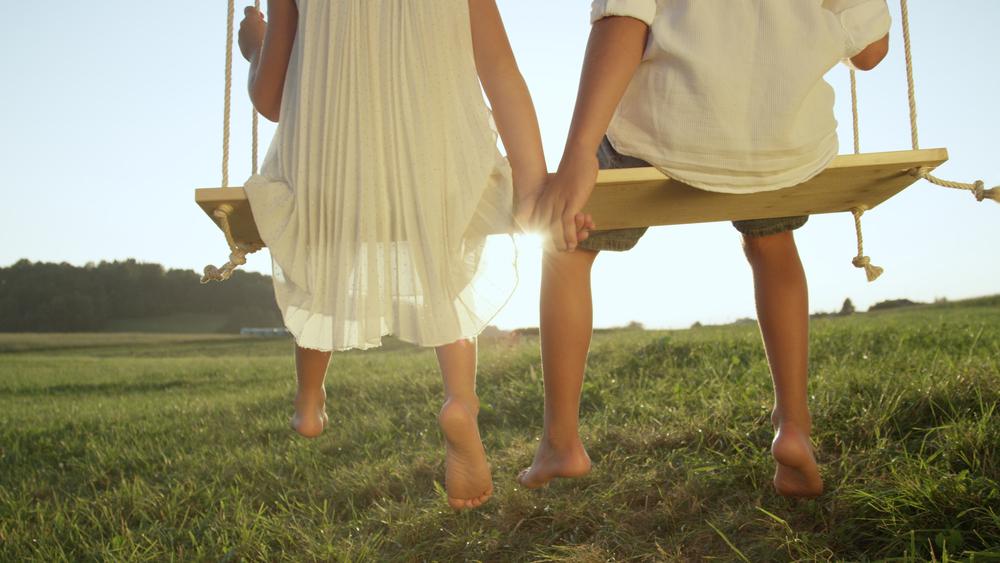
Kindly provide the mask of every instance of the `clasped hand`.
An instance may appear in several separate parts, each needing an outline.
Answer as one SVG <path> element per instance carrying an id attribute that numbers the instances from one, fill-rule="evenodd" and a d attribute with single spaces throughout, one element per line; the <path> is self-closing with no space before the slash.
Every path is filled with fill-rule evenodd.
<path id="1" fill-rule="evenodd" d="M 574 251 L 580 243 L 586 240 L 595 226 L 591 215 L 582 212 L 592 192 L 597 179 L 598 167 L 596 156 L 564 160 L 557 172 L 549 176 L 548 182 L 538 198 L 531 216 L 531 228 L 541 232 L 545 235 L 547 247 L 560 251 Z"/>

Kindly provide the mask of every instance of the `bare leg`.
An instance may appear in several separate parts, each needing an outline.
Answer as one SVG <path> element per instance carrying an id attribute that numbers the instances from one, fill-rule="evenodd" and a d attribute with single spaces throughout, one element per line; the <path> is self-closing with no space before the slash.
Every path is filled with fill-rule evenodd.
<path id="1" fill-rule="evenodd" d="M 298 387 L 294 403 L 295 407 L 295 413 L 292 418 L 291 425 L 301 435 L 310 438 L 320 436 L 328 420 L 325 410 L 325 404 L 326 394 L 324 386 L 325 377 L 331 353 L 308 349 L 296 346 L 296 366 Z"/>
<path id="2" fill-rule="evenodd" d="M 592 332 L 591 268 L 598 253 L 580 248 L 572 253 L 547 252 L 544 256 L 540 307 L 541 339 L 544 379 L 544 422 L 543 435 L 532 464 L 518 476 L 519 483 L 528 488 L 538 488 L 558 477 L 579 477 L 590 472 L 591 463 L 579 436 L 579 408 L 583 378 Z"/>
<path id="3" fill-rule="evenodd" d="M 808 313 L 808 293 L 805 275 L 797 250 L 792 231 L 762 237 L 744 237 L 745 251 L 753 270 L 758 319 L 774 385 L 775 399 L 772 422 L 776 431 L 771 450 L 777 464 L 774 485 L 780 495 L 797 497 L 813 497 L 822 493 L 823 487 L 810 440 L 811 422 L 807 401 L 808 347 L 809 320 Z"/>
<path id="4" fill-rule="evenodd" d="M 436 348 L 437 355 L 444 382 L 445 400 L 439 415 L 439 423 L 446 439 L 446 487 L 449 505 L 458 510 L 478 507 L 489 499 L 493 492 L 492 478 L 479 432 L 477 421 L 479 403 L 476 391 L 477 346 L 475 341 L 464 340 Z"/>

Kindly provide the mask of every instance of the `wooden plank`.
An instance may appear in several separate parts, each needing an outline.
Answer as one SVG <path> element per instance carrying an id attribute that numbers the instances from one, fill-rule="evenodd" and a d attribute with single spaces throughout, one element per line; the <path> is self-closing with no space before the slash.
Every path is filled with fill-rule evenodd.
<path id="1" fill-rule="evenodd" d="M 196 189 L 196 202 L 219 227 L 219 222 L 213 215 L 214 211 L 223 205 L 230 205 L 233 209 L 229 218 L 230 228 L 235 240 L 242 243 L 262 243 L 245 191 L 242 187 L 229 187 L 225 188 L 202 188 Z"/>
<path id="2" fill-rule="evenodd" d="M 908 172 L 919 167 L 934 169 L 948 160 L 946 148 L 914 150 L 838 156 L 824 172 L 804 184 L 780 190 L 750 194 L 725 194 L 697 189 L 669 178 L 655 168 L 604 170 L 599 173 L 598 183 L 585 210 L 593 215 L 599 229 L 608 229 L 750 219 L 842 212 L 863 204 L 870 210 L 918 180 Z M 261 242 L 243 187 L 196 189 L 196 201 L 209 216 L 222 204 L 233 206 L 230 223 L 235 240 L 245 243 Z"/>
<path id="3" fill-rule="evenodd" d="M 935 168 L 948 159 L 947 149 L 918 150 L 838 156 L 823 173 L 801 185 L 776 191 L 747 194 L 726 194 L 697 189 L 671 179 L 654 168 L 606 170 L 600 172 L 598 185 L 585 210 L 592 214 L 599 229 L 607 229 L 819 214 L 846 211 L 861 204 L 871 209 L 918 180 L 908 172 L 919 167 Z"/>

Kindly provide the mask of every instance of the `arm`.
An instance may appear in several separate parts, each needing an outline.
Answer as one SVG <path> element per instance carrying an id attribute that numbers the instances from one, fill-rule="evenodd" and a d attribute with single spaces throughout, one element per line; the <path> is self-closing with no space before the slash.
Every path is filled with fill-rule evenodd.
<path id="1" fill-rule="evenodd" d="M 883 38 L 869 45 L 858 54 L 850 59 L 854 67 L 860 70 L 865 71 L 872 70 L 884 59 L 888 52 L 889 46 L 889 36 L 887 33 Z"/>
<path id="2" fill-rule="evenodd" d="M 261 115 L 272 121 L 278 122 L 285 78 L 297 28 L 298 12 L 294 0 L 272 0 L 267 3 L 269 24 L 265 24 L 262 14 L 257 10 L 248 7 L 245 11 L 245 17 L 240 27 L 239 42 L 242 54 L 251 63 L 248 82 L 249 95 L 254 106 Z"/>
<path id="3" fill-rule="evenodd" d="M 524 225 L 530 217 L 547 177 L 547 171 L 537 117 L 529 91 L 516 63 L 501 17 L 494 0 L 469 0 L 469 5 L 475 62 L 481 83 L 492 108 L 495 122 L 512 168 L 515 194 L 515 218 Z"/>
<path id="4" fill-rule="evenodd" d="M 576 106 L 563 156 L 558 171 L 546 189 L 536 209 L 535 222 L 549 227 L 555 247 L 560 250 L 573 250 L 578 242 L 577 229 L 580 219 L 579 214 L 589 198 L 595 184 L 598 170 L 596 153 L 616 109 L 641 61 L 645 49 L 648 33 L 647 23 L 631 17 L 605 17 L 593 25 L 585 57 Z"/>

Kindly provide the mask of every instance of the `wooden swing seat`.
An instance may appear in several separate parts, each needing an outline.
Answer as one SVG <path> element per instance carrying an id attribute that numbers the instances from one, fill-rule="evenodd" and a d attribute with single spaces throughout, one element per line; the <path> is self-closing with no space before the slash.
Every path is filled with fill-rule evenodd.
<path id="1" fill-rule="evenodd" d="M 920 169 L 933 170 L 949 159 L 945 148 L 839 155 L 824 172 L 809 181 L 797 186 L 780 190 L 750 194 L 726 194 L 697 189 L 669 178 L 655 168 L 604 170 L 599 173 L 597 184 L 585 211 L 592 214 L 598 229 L 609 229 L 779 217 L 841 212 L 857 209 L 870 210 L 920 179 L 911 172 Z M 242 187 L 196 189 L 195 202 L 222 228 L 225 219 L 236 242 L 247 245 L 263 245 Z"/>

